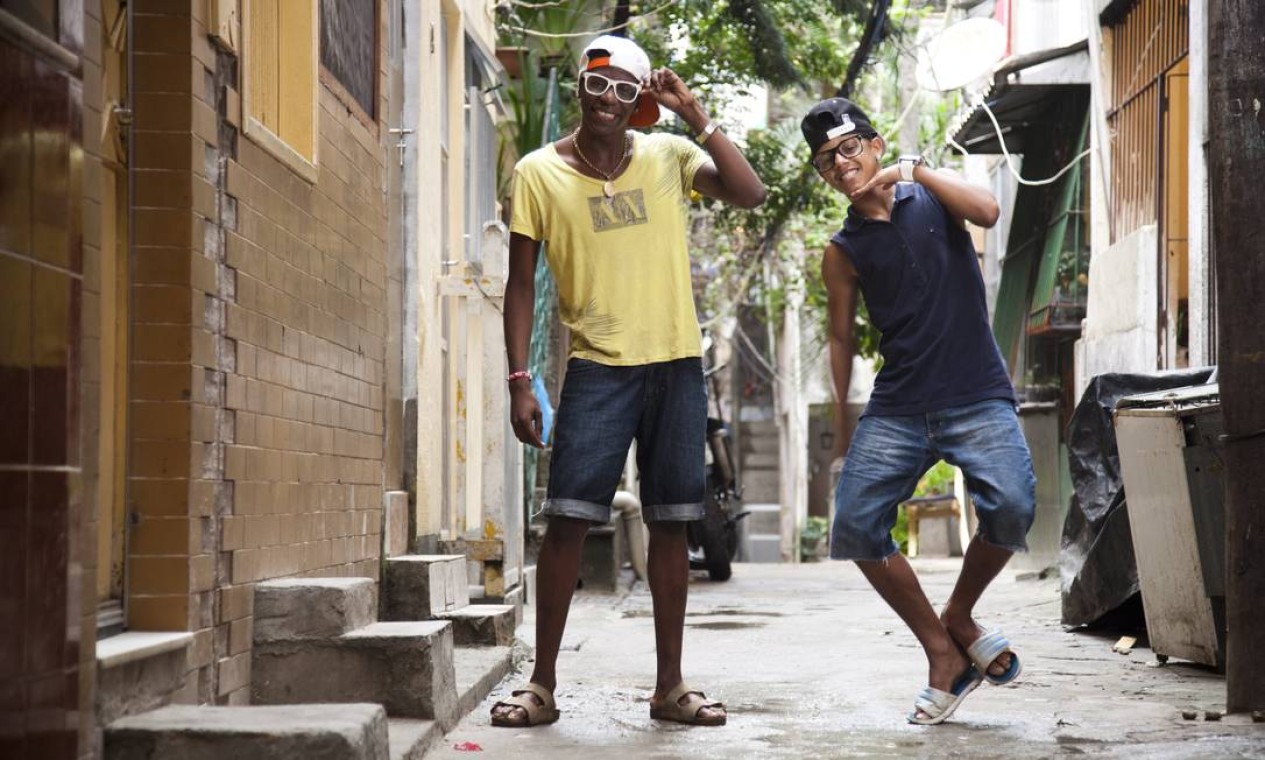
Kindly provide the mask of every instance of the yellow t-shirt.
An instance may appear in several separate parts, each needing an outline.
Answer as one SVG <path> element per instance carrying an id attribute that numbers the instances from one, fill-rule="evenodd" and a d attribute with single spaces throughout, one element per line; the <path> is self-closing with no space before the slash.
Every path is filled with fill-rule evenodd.
<path id="1" fill-rule="evenodd" d="M 583 175 L 565 163 L 552 143 L 527 155 L 515 166 L 511 231 L 545 243 L 546 258 L 558 288 L 560 319 L 571 331 L 571 356 L 609 365 L 640 365 L 701 355 L 700 332 L 694 305 L 686 238 L 688 197 L 697 169 L 710 159 L 705 151 L 687 139 L 667 133 L 634 133 L 632 154 L 625 172 L 614 180 L 615 196 L 608 199 L 603 195 L 603 181 Z"/>

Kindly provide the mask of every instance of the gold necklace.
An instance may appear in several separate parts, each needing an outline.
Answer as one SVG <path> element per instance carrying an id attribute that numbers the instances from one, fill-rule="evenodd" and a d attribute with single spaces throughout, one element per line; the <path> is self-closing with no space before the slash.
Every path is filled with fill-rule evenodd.
<path id="1" fill-rule="evenodd" d="M 620 171 L 629 155 L 628 149 L 630 140 L 625 136 L 621 156 L 614 169 L 608 173 L 597 168 L 584 154 L 580 148 L 578 143 L 579 127 L 570 135 L 573 147 L 577 155 L 586 166 L 605 179 L 602 188 L 606 198 L 613 198 L 615 194 L 613 179 Z"/>

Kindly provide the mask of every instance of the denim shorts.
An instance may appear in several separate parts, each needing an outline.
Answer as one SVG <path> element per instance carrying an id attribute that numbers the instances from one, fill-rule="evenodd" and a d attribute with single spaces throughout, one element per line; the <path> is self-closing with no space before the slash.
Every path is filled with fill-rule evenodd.
<path id="1" fill-rule="evenodd" d="M 568 363 L 555 424 L 547 497 L 542 514 L 569 517 L 604 523 L 610 521 L 611 503 L 622 476 L 631 442 L 636 441 L 643 519 L 647 522 L 696 520 L 704 515 L 706 422 L 707 403 L 701 359 L 689 358 L 638 366 L 611 366 L 573 357 Z"/>
<path id="2" fill-rule="evenodd" d="M 1015 406 L 1008 400 L 993 399 L 925 414 L 892 416 L 863 416 L 853 437 L 835 496 L 836 512 L 832 526 L 830 555 L 834 560 L 882 560 L 900 551 L 891 536 L 899 504 L 910 498 L 923 473 L 940 458 L 962 469 L 979 521 L 979 536 L 988 543 L 1014 551 L 1026 551 L 1026 535 L 1033 521 L 1035 506 L 1035 480 L 1029 450 L 1020 427 Z"/>

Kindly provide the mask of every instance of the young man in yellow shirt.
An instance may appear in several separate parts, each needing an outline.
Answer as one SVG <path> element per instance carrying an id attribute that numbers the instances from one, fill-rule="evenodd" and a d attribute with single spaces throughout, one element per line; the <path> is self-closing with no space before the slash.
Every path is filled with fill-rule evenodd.
<path id="1" fill-rule="evenodd" d="M 658 671 L 650 717 L 694 724 L 719 725 L 726 721 L 724 707 L 684 684 L 680 666 L 688 577 L 685 524 L 703 515 L 706 398 L 701 363 L 701 337 L 694 308 L 687 245 L 687 200 L 691 190 L 749 209 L 761 205 L 767 191 L 742 154 L 715 124 L 679 77 L 669 69 L 651 70 L 648 57 L 633 41 L 604 35 L 592 41 L 581 55 L 578 94 L 582 121 L 573 133 L 520 159 L 515 169 L 505 324 L 513 428 L 520 441 L 541 448 L 541 414 L 526 367 L 533 317 L 535 269 L 542 242 L 558 288 L 560 319 L 571 330 L 571 351 L 556 421 L 545 513 L 551 519 L 537 564 L 536 660 L 530 683 L 493 707 L 492 724 L 516 727 L 551 723 L 559 717 L 554 700 L 557 656 L 578 573 L 583 541 L 591 523 L 606 523 L 631 442 L 637 441 L 644 518 L 649 526 L 649 583 L 653 597 Z M 671 134 L 631 132 L 628 127 L 647 127 L 657 122 L 660 105 L 674 112 L 694 131 L 696 143 Z"/>

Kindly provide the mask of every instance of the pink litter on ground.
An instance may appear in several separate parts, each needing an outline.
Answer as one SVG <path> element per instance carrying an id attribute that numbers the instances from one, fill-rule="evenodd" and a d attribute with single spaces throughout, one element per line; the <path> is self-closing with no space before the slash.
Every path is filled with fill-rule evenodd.
<path id="1" fill-rule="evenodd" d="M 461 752 L 482 752 L 483 750 L 481 746 L 474 742 L 462 742 L 454 745 L 454 750 Z"/>

